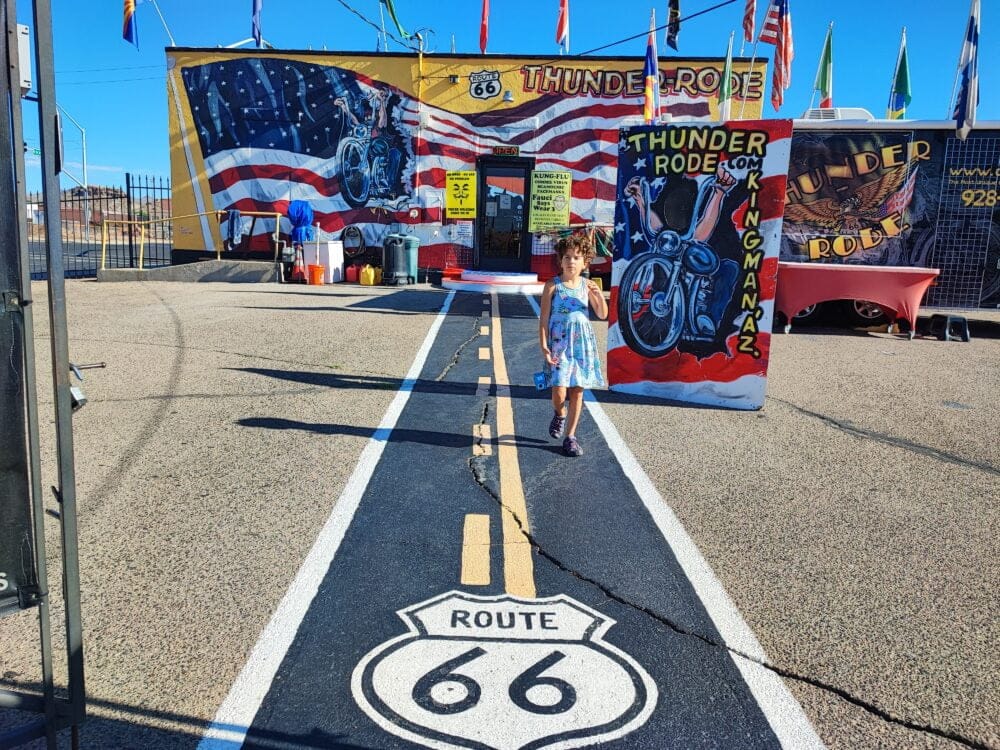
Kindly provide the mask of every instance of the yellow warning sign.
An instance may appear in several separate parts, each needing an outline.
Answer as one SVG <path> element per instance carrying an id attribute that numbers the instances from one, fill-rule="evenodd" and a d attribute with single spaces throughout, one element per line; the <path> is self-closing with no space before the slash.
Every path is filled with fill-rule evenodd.
<path id="1" fill-rule="evenodd" d="M 531 180 L 531 201 L 529 217 L 529 232 L 536 232 L 558 227 L 564 227 L 569 224 L 571 187 L 572 180 L 570 171 L 534 171 Z"/>
<path id="2" fill-rule="evenodd" d="M 474 219 L 476 215 L 476 172 L 470 170 L 446 171 L 446 217 L 456 219 Z"/>

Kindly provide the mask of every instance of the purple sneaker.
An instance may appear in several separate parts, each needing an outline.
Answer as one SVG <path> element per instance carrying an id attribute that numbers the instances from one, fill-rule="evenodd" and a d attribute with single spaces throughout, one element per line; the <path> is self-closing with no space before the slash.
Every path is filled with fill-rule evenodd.
<path id="1" fill-rule="evenodd" d="M 563 447 L 564 453 L 568 456 L 577 457 L 581 456 L 583 452 L 575 436 L 568 436 L 563 442 Z"/>
<path id="2" fill-rule="evenodd" d="M 558 414 L 554 414 L 549 426 L 549 433 L 552 438 L 558 439 L 562 434 L 565 424 L 566 418 Z"/>

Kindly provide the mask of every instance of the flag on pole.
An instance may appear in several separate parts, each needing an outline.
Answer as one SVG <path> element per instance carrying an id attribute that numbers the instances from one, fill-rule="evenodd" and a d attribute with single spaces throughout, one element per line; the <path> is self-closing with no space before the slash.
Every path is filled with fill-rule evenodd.
<path id="1" fill-rule="evenodd" d="M 655 29 L 655 10 L 651 10 L 649 33 L 644 65 L 644 100 L 643 115 L 645 124 L 649 124 L 655 121 L 659 114 L 659 79 L 658 60 L 656 48 Z"/>
<path id="2" fill-rule="evenodd" d="M 975 124 L 976 110 L 979 101 L 978 80 L 978 47 L 980 7 L 980 0 L 972 0 L 968 27 L 959 62 L 961 83 L 953 114 L 957 127 L 957 135 L 960 139 L 965 140 Z"/>
<path id="3" fill-rule="evenodd" d="M 833 73 L 832 50 L 832 22 L 828 29 L 814 85 L 814 90 L 820 92 L 819 108 L 833 108 Z"/>
<path id="4" fill-rule="evenodd" d="M 252 36 L 258 48 L 262 46 L 262 33 L 261 20 L 262 0 L 253 0 L 252 5 Z"/>
<path id="5" fill-rule="evenodd" d="M 719 88 L 719 122 L 725 122 L 731 119 L 732 87 L 731 81 L 732 75 L 732 61 L 733 33 L 731 33 L 728 46 L 726 59 Z"/>
<path id="6" fill-rule="evenodd" d="M 794 55 L 789 0 L 771 0 L 759 38 L 759 42 L 775 45 L 775 59 L 773 67 L 771 100 L 775 110 L 779 110 L 782 103 L 784 90 L 791 85 L 791 65 Z"/>
<path id="7" fill-rule="evenodd" d="M 756 0 L 746 0 L 746 4 L 743 21 L 744 42 L 752 42 L 754 37 L 756 8 Z"/>
<path id="8" fill-rule="evenodd" d="M 411 35 L 404 30 L 399 21 L 394 7 L 393 0 L 382 0 L 392 20 L 396 27 L 398 32 L 403 39 L 408 39 Z"/>
<path id="9" fill-rule="evenodd" d="M 905 26 L 902 33 L 899 53 L 887 110 L 887 119 L 903 119 L 908 105 L 911 101 L 911 94 L 906 44 Z"/>
<path id="10" fill-rule="evenodd" d="M 675 50 L 678 50 L 677 41 L 680 29 L 680 0 L 668 0 L 668 25 L 665 39 L 666 43 Z"/>
<path id="11" fill-rule="evenodd" d="M 556 41 L 567 53 L 569 50 L 569 15 L 568 4 L 569 0 L 559 0 L 559 11 L 556 32 Z"/>
<path id="12" fill-rule="evenodd" d="M 489 15 L 489 0 L 483 0 L 480 31 L 480 52 L 485 55 L 488 39 Z"/>
<path id="13" fill-rule="evenodd" d="M 123 39 L 133 44 L 138 48 L 138 41 L 137 26 L 135 16 L 135 0 L 124 0 L 123 19 Z"/>

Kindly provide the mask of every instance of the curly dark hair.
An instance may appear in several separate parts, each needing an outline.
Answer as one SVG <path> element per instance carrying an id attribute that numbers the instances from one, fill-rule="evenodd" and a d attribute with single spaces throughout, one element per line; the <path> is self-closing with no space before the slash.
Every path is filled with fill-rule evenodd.
<path id="1" fill-rule="evenodd" d="M 589 264 L 595 258 L 595 250 L 592 241 L 588 235 L 581 233 L 574 233 L 566 237 L 561 238 L 556 244 L 555 251 L 560 265 L 566 253 L 575 250 L 579 250 L 584 258 L 585 264 Z"/>

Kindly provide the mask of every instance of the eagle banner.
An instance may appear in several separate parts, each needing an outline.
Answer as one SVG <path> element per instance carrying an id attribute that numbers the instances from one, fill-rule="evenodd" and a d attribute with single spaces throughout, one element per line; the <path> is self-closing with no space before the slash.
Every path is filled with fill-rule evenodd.
<path id="1" fill-rule="evenodd" d="M 694 123 L 624 128 L 620 131 L 614 255 L 608 340 L 608 369 L 610 390 L 705 405 L 757 410 L 763 406 L 792 125 L 790 120 L 734 121 L 713 125 Z"/>
<path id="2" fill-rule="evenodd" d="M 926 298 L 927 305 L 968 309 L 1000 306 L 1000 132 L 986 129 L 974 132 L 965 143 L 955 138 L 953 129 L 903 129 L 856 131 L 811 129 L 797 131 L 792 138 L 780 256 L 782 261 L 937 268 L 942 273 Z"/>

